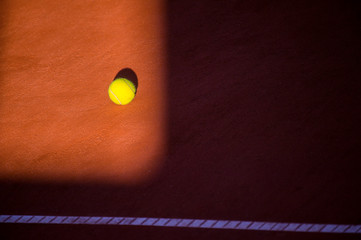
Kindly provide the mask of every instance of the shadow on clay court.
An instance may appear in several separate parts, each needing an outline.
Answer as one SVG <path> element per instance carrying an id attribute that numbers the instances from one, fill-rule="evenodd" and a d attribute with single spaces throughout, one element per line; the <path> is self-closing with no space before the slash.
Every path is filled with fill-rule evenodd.
<path id="1" fill-rule="evenodd" d="M 138 86 L 138 78 L 135 72 L 130 68 L 123 68 L 125 69 L 121 69 L 114 78 L 114 80 L 118 79 L 119 78 L 125 78 L 131 81 L 134 85 L 137 90 Z"/>
<path id="2" fill-rule="evenodd" d="M 361 189 L 358 134 L 360 120 L 354 112 L 359 103 L 360 49 L 360 37 L 357 10 L 360 6 L 336 1 L 263 3 L 251 1 L 167 1 L 168 46 L 169 147 L 162 173 L 153 180 L 138 186 L 128 187 L 114 185 L 90 184 L 76 185 L 72 184 L 1 182 L 0 213 L 7 214 L 81 215 L 90 216 L 133 216 L 248 220 L 289 222 L 342 223 L 356 224 L 361 222 L 360 195 L 356 189 Z M 150 239 L 304 239 L 305 235 L 290 233 L 225 231 L 187 229 L 129 228 L 74 226 L 8 226 L 8 234 L 19 232 L 23 235 L 38 237 L 38 231 L 44 231 L 50 236 L 60 239 L 60 236 L 117 239 L 122 235 L 127 239 L 146 237 Z M 133 71 L 125 68 L 116 76 L 138 79 Z M 338 235 L 311 235 L 309 239 L 339 239 Z M 349 235 L 342 239 L 357 239 Z"/>

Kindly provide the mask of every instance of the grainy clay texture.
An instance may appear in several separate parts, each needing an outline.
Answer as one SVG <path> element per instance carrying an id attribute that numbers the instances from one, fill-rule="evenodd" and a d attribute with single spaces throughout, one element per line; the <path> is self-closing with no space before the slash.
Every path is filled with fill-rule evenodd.
<path id="1" fill-rule="evenodd" d="M 109 239 L 250 240 L 318 240 L 361 239 L 356 233 L 361 223 L 361 148 L 360 144 L 361 48 L 361 1 L 323 0 L 226 0 L 201 0 L 53 1 L 10 1 L 2 2 L 1 54 L 0 117 L 0 223 L 7 231 L 0 231 L 0 239 Z M 122 67 L 129 67 L 136 72 L 139 82 L 138 93 L 133 102 L 123 107 L 116 106 L 107 97 L 107 87 Z M 96 225 L 70 225 L 79 220 Z M 120 225 L 102 225 L 115 220 Z M 48 221 L 55 224 L 33 224 L 41 221 Z M 200 226 L 205 228 L 181 228 L 185 226 Z M 16 224 L 10 222 L 26 222 L 30 224 Z"/>
<path id="2" fill-rule="evenodd" d="M 156 170 L 164 150 L 164 123 L 165 106 L 163 37 L 163 1 L 26 1 L 20 0 L 3 2 L 4 13 L 2 29 L 0 83 L 0 177 L 7 179 L 18 179 L 64 181 L 97 181 L 138 182 L 150 175 Z M 107 91 L 109 85 L 118 71 L 126 67 L 131 68 L 137 75 L 140 82 L 136 99 L 128 106 L 117 106 L 110 101 Z"/>

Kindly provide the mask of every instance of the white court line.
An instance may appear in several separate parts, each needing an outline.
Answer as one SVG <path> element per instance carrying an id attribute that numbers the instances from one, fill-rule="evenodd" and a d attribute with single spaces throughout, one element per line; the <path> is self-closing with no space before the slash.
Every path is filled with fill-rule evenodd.
<path id="1" fill-rule="evenodd" d="M 94 216 L 55 216 L 33 215 L 0 215 L 0 223 L 36 224 L 72 224 L 95 225 L 108 225 L 131 226 L 142 226 L 165 227 L 194 228 L 219 229 L 247 230 L 260 231 L 302 232 L 321 233 L 333 233 L 338 234 L 342 233 L 361 234 L 361 225 L 335 224 L 305 223 L 268 222 L 256 221 L 217 220 L 201 219 L 188 219 L 166 218 L 129 217 L 116 217 Z"/>

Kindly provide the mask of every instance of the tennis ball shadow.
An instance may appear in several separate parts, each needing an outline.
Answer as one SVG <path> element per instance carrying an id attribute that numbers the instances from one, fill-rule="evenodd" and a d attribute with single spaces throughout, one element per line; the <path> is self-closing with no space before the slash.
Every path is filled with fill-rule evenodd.
<path id="1" fill-rule="evenodd" d="M 137 93 L 138 85 L 138 79 L 136 74 L 132 69 L 128 68 L 123 68 L 125 69 L 120 70 L 116 75 L 113 81 L 119 78 L 125 78 L 132 82 L 135 86 L 136 90 Z"/>

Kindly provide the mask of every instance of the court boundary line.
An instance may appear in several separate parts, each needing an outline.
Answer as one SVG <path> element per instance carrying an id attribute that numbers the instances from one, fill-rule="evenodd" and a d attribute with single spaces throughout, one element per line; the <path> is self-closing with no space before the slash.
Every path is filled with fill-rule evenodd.
<path id="1" fill-rule="evenodd" d="M 59 216 L 37 215 L 0 215 L 0 223 L 23 224 L 44 224 L 97 225 L 137 226 L 164 227 L 190 228 L 221 229 L 263 231 L 292 232 L 323 233 L 346 234 L 361 234 L 361 224 L 337 224 L 315 223 L 303 223 L 281 222 L 251 221 L 225 220 L 199 219 L 169 218 L 135 217 L 120 217 L 98 216 Z"/>

